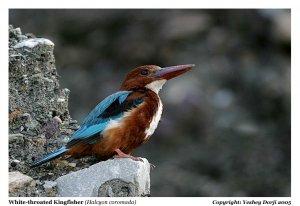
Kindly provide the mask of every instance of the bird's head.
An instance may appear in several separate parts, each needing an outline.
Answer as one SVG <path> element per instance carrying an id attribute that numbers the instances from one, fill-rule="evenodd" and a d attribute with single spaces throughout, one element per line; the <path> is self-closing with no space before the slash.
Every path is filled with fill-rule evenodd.
<path id="1" fill-rule="evenodd" d="M 145 87 L 157 93 L 159 92 L 165 82 L 170 79 L 180 75 L 192 69 L 195 65 L 193 64 L 189 64 L 185 65 L 181 65 L 162 68 L 158 66 L 152 65 L 147 65 L 138 67 L 130 71 L 123 82 L 121 88 L 121 90 L 132 90 L 141 88 Z"/>

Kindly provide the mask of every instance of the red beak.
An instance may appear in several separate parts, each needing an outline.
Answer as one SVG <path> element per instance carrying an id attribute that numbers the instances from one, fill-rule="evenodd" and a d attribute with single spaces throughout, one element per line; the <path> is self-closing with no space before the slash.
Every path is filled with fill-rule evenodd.
<path id="1" fill-rule="evenodd" d="M 168 80 L 175 77 L 180 75 L 186 72 L 191 70 L 195 65 L 193 64 L 189 64 L 185 65 L 181 65 L 168 67 L 162 68 L 154 73 L 153 72 L 152 77 L 157 78 L 165 79 Z"/>

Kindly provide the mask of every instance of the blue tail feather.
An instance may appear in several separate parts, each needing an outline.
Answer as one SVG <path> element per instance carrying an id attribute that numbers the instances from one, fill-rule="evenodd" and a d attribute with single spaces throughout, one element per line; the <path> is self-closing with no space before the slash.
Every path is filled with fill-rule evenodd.
<path id="1" fill-rule="evenodd" d="M 64 147 L 63 147 L 56 151 L 48 155 L 41 159 L 34 162 L 31 166 L 32 167 L 36 167 L 53 159 L 58 157 L 63 154 L 63 153 L 67 151 L 67 149 L 65 145 Z"/>

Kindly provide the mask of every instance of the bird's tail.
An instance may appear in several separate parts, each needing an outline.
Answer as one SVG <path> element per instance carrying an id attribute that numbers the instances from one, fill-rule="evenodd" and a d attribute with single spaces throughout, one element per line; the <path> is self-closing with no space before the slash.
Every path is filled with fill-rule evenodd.
<path id="1" fill-rule="evenodd" d="M 53 159 L 58 157 L 63 154 L 63 153 L 67 151 L 67 149 L 65 146 L 56 151 L 48 155 L 41 159 L 36 161 L 30 166 L 31 168 L 39 166 L 42 164 L 47 162 Z"/>

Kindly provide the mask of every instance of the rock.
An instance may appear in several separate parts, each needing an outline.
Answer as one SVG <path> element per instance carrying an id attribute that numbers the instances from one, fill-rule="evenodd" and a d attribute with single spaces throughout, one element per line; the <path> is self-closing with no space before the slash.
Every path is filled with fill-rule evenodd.
<path id="1" fill-rule="evenodd" d="M 62 173 L 82 169 L 80 168 L 62 168 L 54 167 L 45 171 L 39 168 L 33 169 L 29 167 L 34 161 L 60 148 L 64 143 L 58 137 L 70 137 L 75 131 L 69 128 L 69 122 L 71 119 L 68 109 L 68 98 L 70 90 L 61 88 L 58 79 L 58 74 L 55 66 L 54 49 L 54 44 L 49 40 L 41 38 L 29 38 L 21 33 L 21 29 L 10 26 L 9 29 L 9 164 L 9 171 L 13 172 L 17 170 L 21 173 L 35 178 L 37 180 L 56 180 Z M 47 196 L 54 194 L 47 191 L 39 184 L 34 192 L 30 195 L 35 196 Z M 29 193 L 20 190 L 19 194 L 15 193 L 14 196 L 27 196 Z M 54 175 L 47 175 L 50 171 Z M 76 123 L 71 126 L 76 127 Z"/>
<path id="2" fill-rule="evenodd" d="M 36 183 L 35 182 L 32 178 L 17 171 L 15 172 L 9 172 L 9 196 L 17 196 L 21 195 L 22 196 L 30 196 L 33 191 L 34 191 Z"/>
<path id="3" fill-rule="evenodd" d="M 47 196 L 52 197 L 56 196 L 56 190 L 57 182 L 53 181 L 45 181 L 44 185 L 43 186 L 43 187 L 45 191 Z"/>
<path id="4" fill-rule="evenodd" d="M 26 37 L 18 38 L 21 34 L 21 30 L 10 27 L 9 34 L 10 32 L 9 63 L 9 98 L 10 128 L 15 130 L 21 126 L 27 131 L 28 130 L 36 131 L 42 128 L 46 122 L 50 121 L 55 116 L 59 116 L 60 119 L 66 120 L 70 119 L 68 108 L 68 96 L 70 91 L 67 89 L 60 89 L 57 72 L 55 66 L 54 49 L 54 45 L 50 40 L 42 38 L 33 38 L 29 39 Z"/>
<path id="5" fill-rule="evenodd" d="M 17 165 L 17 163 L 13 161 L 12 161 L 10 165 L 12 167 L 16 167 Z"/>
<path id="6" fill-rule="evenodd" d="M 76 163 L 69 163 L 68 166 L 75 168 L 76 167 Z"/>
<path id="7" fill-rule="evenodd" d="M 19 142 L 20 143 L 24 142 L 24 135 L 19 133 L 17 134 L 9 134 L 9 141 L 10 143 L 15 142 Z"/>
<path id="8" fill-rule="evenodd" d="M 10 164 L 11 167 L 15 167 L 21 162 L 19 160 L 15 159 L 16 160 L 12 160 Z"/>
<path id="9" fill-rule="evenodd" d="M 54 43 L 47 39 L 41 38 L 34 38 L 30 39 L 26 39 L 20 42 L 13 46 L 13 48 L 20 48 L 25 47 L 32 48 L 38 45 L 43 45 L 54 46 Z"/>
<path id="10" fill-rule="evenodd" d="M 112 159 L 98 163 L 87 168 L 61 177 L 56 180 L 58 196 L 65 197 L 75 197 L 82 196 L 86 197 L 107 196 L 113 197 L 120 196 L 145 196 L 150 194 L 150 165 L 146 158 L 142 161 L 136 161 L 126 158 L 121 158 L 119 159 Z"/>

